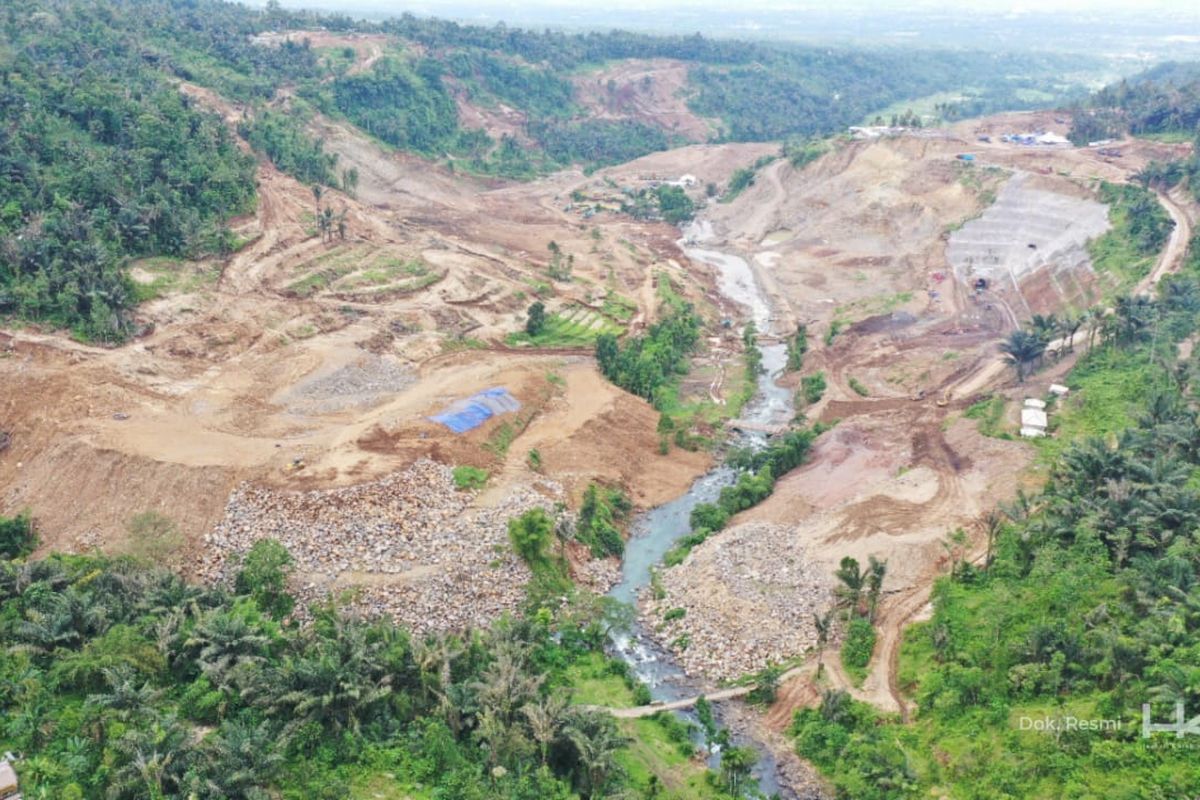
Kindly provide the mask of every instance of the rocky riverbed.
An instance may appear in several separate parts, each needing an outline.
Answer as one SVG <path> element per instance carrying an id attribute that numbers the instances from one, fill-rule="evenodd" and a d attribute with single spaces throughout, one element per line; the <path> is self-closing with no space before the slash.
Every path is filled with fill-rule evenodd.
<path id="1" fill-rule="evenodd" d="M 295 561 L 294 590 L 303 601 L 316 601 L 347 589 L 352 607 L 371 615 L 387 615 L 419 632 L 484 626 L 519 606 L 531 573 L 512 551 L 507 534 L 507 520 L 537 506 L 552 511 L 565 496 L 562 487 L 549 479 L 514 488 L 495 506 L 477 507 L 475 492 L 457 490 L 449 467 L 424 459 L 406 469 L 376 481 L 344 488 L 298 492 L 243 485 L 229 498 L 224 518 L 206 538 L 195 572 L 212 582 L 231 579 L 238 557 L 260 539 L 274 538 L 286 547 Z M 612 569 L 599 564 L 586 570 L 603 587 Z"/>
<path id="2" fill-rule="evenodd" d="M 663 570 L 660 576 L 661 599 L 654 599 L 652 588 L 642 592 L 639 612 L 646 627 L 662 645 L 670 648 L 687 673 L 715 680 L 732 679 L 803 653 L 817 644 L 812 614 L 824 612 L 832 602 L 829 580 L 823 567 L 812 562 L 787 526 L 750 522 L 719 533 L 694 549 L 681 565 Z"/>

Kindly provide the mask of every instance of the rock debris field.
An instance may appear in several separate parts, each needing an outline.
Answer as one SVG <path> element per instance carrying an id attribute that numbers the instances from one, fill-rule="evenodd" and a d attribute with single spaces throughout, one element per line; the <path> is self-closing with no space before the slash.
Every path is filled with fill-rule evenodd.
<path id="1" fill-rule="evenodd" d="M 335 412 L 350 408 L 372 405 L 402 390 L 415 382 L 415 376 L 409 368 L 393 359 L 370 355 L 363 355 L 353 362 L 342 366 L 331 372 L 310 377 L 289 391 L 284 398 L 292 412 L 318 414 Z"/>
<path id="2" fill-rule="evenodd" d="M 750 522 L 722 532 L 696 547 L 683 563 L 660 573 L 665 596 L 655 601 L 648 590 L 643 593 L 640 606 L 643 621 L 664 646 L 670 647 L 687 673 L 717 680 L 733 679 L 805 652 L 817 644 L 812 615 L 825 611 L 833 602 L 826 569 L 810 560 L 787 526 Z M 684 609 L 683 617 L 665 621 L 664 616 L 674 609 Z"/>
<path id="3" fill-rule="evenodd" d="M 512 489 L 497 506 L 475 508 L 473 492 L 456 490 L 450 467 L 423 459 L 404 470 L 376 481 L 344 488 L 298 492 L 243 485 L 229 499 L 223 519 L 207 537 L 196 571 L 210 581 L 229 581 L 236 570 L 237 558 L 260 539 L 274 538 L 286 547 L 295 561 L 294 590 L 305 603 L 324 599 L 332 591 L 354 588 L 352 606 L 368 615 L 387 615 L 419 632 L 486 626 L 521 603 L 530 572 L 512 552 L 507 531 L 507 520 L 537 506 L 549 510 L 564 495 L 560 485 L 548 480 Z"/>

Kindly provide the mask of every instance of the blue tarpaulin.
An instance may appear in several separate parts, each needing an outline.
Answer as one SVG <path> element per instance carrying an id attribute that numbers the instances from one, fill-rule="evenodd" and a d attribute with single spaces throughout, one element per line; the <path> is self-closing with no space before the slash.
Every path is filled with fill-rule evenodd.
<path id="1" fill-rule="evenodd" d="M 431 416 L 430 419 L 445 426 L 458 435 L 477 427 L 497 414 L 513 412 L 520 408 L 520 403 L 503 386 L 482 391 L 470 397 L 457 401 L 438 414 Z"/>

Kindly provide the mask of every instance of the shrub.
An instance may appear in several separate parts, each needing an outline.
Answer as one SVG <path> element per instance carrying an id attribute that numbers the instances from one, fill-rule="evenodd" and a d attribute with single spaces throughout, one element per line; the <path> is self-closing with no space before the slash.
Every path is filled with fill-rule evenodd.
<path id="1" fill-rule="evenodd" d="M 235 580 L 235 588 L 238 593 L 251 596 L 262 611 L 277 619 L 288 615 L 294 606 L 294 599 L 286 590 L 287 579 L 294 561 L 285 547 L 274 539 L 263 539 L 255 543 L 245 556 Z"/>
<path id="2" fill-rule="evenodd" d="M 36 539 L 30 517 L 26 514 L 22 514 L 15 517 L 9 518 L 0 517 L 0 557 L 11 559 L 19 558 L 29 554 L 36 547 Z"/>
<path id="3" fill-rule="evenodd" d="M 156 511 L 150 510 L 135 515 L 130 521 L 128 528 L 130 536 L 129 550 L 132 555 L 151 563 L 160 564 L 173 562 L 179 554 L 184 543 L 183 537 L 173 520 Z"/>
<path id="4" fill-rule="evenodd" d="M 849 623 L 845 640 L 842 647 L 841 656 L 845 668 L 854 676 L 861 679 L 871 658 L 876 639 L 876 631 L 869 621 L 863 618 L 856 618 Z"/>
<path id="5" fill-rule="evenodd" d="M 728 520 L 729 515 L 721 506 L 710 503 L 700 503 L 693 508 L 689 517 L 690 525 L 694 532 L 702 529 L 713 531 L 722 529 Z"/>
<path id="6" fill-rule="evenodd" d="M 527 312 L 527 318 L 525 326 L 526 333 L 532 337 L 536 336 L 544 330 L 546 319 L 545 306 L 540 300 L 530 305 Z"/>
<path id="7" fill-rule="evenodd" d="M 853 377 L 848 378 L 848 384 L 852 390 L 860 396 L 865 397 L 869 396 L 869 391 L 865 385 Z"/>
<path id="8" fill-rule="evenodd" d="M 594 557 L 619 556 L 624 553 L 624 543 L 618 525 L 626 521 L 633 506 L 627 496 L 619 489 L 608 488 L 592 482 L 585 491 L 579 514 L 576 536 L 579 541 L 589 546 Z"/>
<path id="9" fill-rule="evenodd" d="M 825 377 L 823 372 L 820 371 L 812 375 L 801 377 L 801 394 L 805 404 L 810 405 L 820 401 L 827 386 Z"/>
<path id="10" fill-rule="evenodd" d="M 515 518 L 509 520 L 508 525 L 509 535 L 514 551 L 530 566 L 542 564 L 546 558 L 546 550 L 552 535 L 553 523 L 546 511 L 540 508 L 534 508 Z"/>
<path id="11" fill-rule="evenodd" d="M 478 489 L 483 487 L 488 479 L 489 475 L 489 471 L 466 465 L 461 465 L 454 468 L 452 472 L 453 476 L 453 480 L 457 488 L 461 490 L 466 489 Z"/>

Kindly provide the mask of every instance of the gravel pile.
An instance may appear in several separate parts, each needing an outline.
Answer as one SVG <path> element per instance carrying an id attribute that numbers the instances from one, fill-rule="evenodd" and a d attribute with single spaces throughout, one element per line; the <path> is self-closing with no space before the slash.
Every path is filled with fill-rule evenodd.
<path id="1" fill-rule="evenodd" d="M 330 373 L 306 380 L 288 392 L 285 399 L 290 409 L 300 413 L 330 413 L 354 407 L 372 405 L 411 385 L 416 380 L 412 370 L 394 359 L 371 354 L 365 354 L 354 362 L 343 366 Z"/>
<path id="2" fill-rule="evenodd" d="M 230 580 L 236 568 L 233 555 L 246 552 L 258 539 L 274 538 L 286 547 L 296 561 L 295 591 L 302 601 L 322 600 L 332 591 L 356 586 L 352 606 L 369 615 L 386 615 L 418 631 L 457 629 L 486 625 L 521 603 L 530 572 L 511 551 L 506 521 L 534 507 L 550 508 L 563 495 L 561 487 L 550 481 L 511 490 L 502 502 L 491 508 L 473 508 L 474 493 L 456 490 L 450 468 L 424 459 L 405 470 L 373 482 L 340 489 L 293 492 L 243 485 L 230 497 L 223 520 L 205 537 L 206 549 L 197 566 L 198 575 L 212 581 Z"/>
<path id="3" fill-rule="evenodd" d="M 810 561 L 788 527 L 763 523 L 749 523 L 721 532 L 693 550 L 684 563 L 664 571 L 660 577 L 665 598 L 655 601 L 647 590 L 641 595 L 640 612 L 643 622 L 665 647 L 670 647 L 687 673 L 717 680 L 732 679 L 805 652 L 817 643 L 812 614 L 823 612 L 833 601 L 825 568 Z M 684 609 L 684 616 L 667 622 L 665 616 L 674 609 Z"/>

